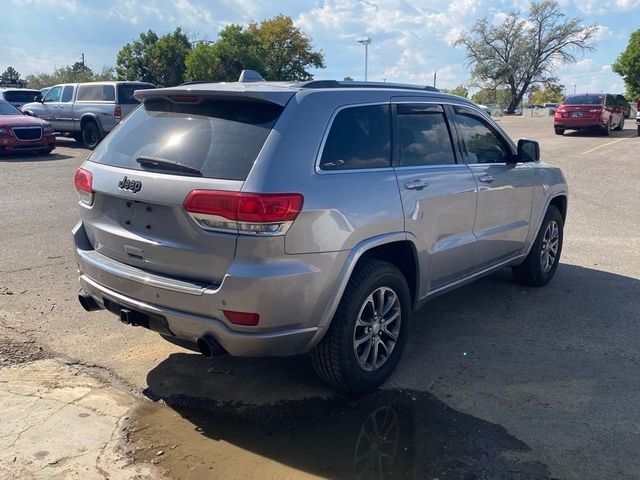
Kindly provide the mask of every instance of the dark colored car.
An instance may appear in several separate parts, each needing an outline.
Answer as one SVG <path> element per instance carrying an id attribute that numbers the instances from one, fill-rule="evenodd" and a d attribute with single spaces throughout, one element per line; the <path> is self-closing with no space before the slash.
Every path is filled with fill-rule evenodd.
<path id="1" fill-rule="evenodd" d="M 41 119 L 25 115 L 9 103 L 0 99 L 0 154 L 4 154 L 22 152 L 35 152 L 50 153 L 55 147 L 55 139 L 51 125 L 47 122 Z"/>
<path id="2" fill-rule="evenodd" d="M 631 106 L 627 99 L 621 94 L 617 94 L 616 99 L 622 108 L 624 114 L 624 118 L 629 118 L 631 113 Z"/>
<path id="3" fill-rule="evenodd" d="M 624 126 L 624 118 L 623 108 L 617 100 L 615 95 L 602 93 L 589 93 L 568 96 L 557 109 L 554 118 L 554 130 L 557 135 L 563 135 L 566 130 L 579 130 L 590 129 L 597 130 L 608 137 L 610 130 L 622 130 Z"/>

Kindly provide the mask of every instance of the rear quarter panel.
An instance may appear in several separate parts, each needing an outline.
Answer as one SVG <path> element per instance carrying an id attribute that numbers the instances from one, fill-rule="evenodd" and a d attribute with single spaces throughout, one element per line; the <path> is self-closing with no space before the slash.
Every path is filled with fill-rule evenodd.
<path id="1" fill-rule="evenodd" d="M 315 166 L 323 138 L 333 114 L 341 106 L 389 102 L 390 94 L 382 95 L 378 92 L 348 91 L 339 90 L 334 92 L 299 92 L 290 101 L 272 132 L 243 187 L 243 191 L 262 192 L 299 192 L 304 194 L 304 208 L 285 237 L 286 254 L 296 254 L 350 250 L 363 240 L 387 233 L 404 231 L 404 217 L 395 173 L 392 168 L 365 171 L 339 172 L 317 172 Z"/>

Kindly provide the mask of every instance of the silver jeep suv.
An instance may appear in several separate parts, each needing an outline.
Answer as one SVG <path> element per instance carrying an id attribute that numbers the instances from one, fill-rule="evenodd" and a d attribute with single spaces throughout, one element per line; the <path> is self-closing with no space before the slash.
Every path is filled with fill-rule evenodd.
<path id="1" fill-rule="evenodd" d="M 501 268 L 511 266 L 517 280 L 532 287 L 546 284 L 553 276 L 560 260 L 567 203 L 567 186 L 561 170 L 540 162 L 537 142 L 521 139 L 516 146 L 492 119 L 469 101 L 418 86 L 328 81 L 297 83 L 255 81 L 220 84 L 201 84 L 136 92 L 142 104 L 105 139 L 75 174 L 82 219 L 73 232 L 82 289 L 78 299 L 87 311 L 106 308 L 126 323 L 153 329 L 168 340 L 211 357 L 225 352 L 237 356 L 287 356 L 310 352 L 316 371 L 327 383 L 357 393 L 375 388 L 389 376 L 398 363 L 408 337 L 412 313 L 431 298 Z"/>

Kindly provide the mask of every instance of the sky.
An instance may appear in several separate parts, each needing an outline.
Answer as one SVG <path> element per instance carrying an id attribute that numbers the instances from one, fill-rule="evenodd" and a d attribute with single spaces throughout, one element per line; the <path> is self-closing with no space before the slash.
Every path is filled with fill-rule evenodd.
<path id="1" fill-rule="evenodd" d="M 312 38 L 314 48 L 324 52 L 326 69 L 313 72 L 317 79 L 339 79 L 350 76 L 358 80 L 364 78 L 364 47 L 356 42 L 365 35 L 373 38 L 369 50 L 369 79 L 432 85 L 433 75 L 437 70 L 437 87 L 451 88 L 470 79 L 464 48 L 452 46 L 455 39 L 482 17 L 498 23 L 511 10 L 527 12 L 529 2 L 522 0 L 189 0 L 0 0 L 0 72 L 11 65 L 24 75 L 72 64 L 84 53 L 86 64 L 94 70 L 113 65 L 119 48 L 150 28 L 162 35 L 180 26 L 195 40 L 215 40 L 219 30 L 230 23 L 245 24 L 253 20 L 258 21 L 281 13 L 292 17 L 296 25 Z M 595 91 L 624 92 L 623 81 L 610 67 L 619 53 L 625 49 L 631 33 L 640 27 L 640 0 L 560 0 L 561 9 L 568 17 L 581 16 L 586 24 L 599 25 L 595 49 L 580 56 L 576 64 L 559 66 L 556 73 L 567 91 Z"/>

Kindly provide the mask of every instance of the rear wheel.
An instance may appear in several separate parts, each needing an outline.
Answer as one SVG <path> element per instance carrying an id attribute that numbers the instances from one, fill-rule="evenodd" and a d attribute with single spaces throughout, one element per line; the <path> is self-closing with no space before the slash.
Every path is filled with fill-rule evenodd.
<path id="1" fill-rule="evenodd" d="M 83 141 L 86 147 L 92 150 L 97 146 L 102 138 L 97 124 L 93 121 L 87 121 L 82 128 L 82 135 Z"/>
<path id="2" fill-rule="evenodd" d="M 611 119 L 610 118 L 606 126 L 601 129 L 601 132 L 603 136 L 609 136 L 610 134 L 611 129 L 612 125 Z"/>
<path id="3" fill-rule="evenodd" d="M 637 131 L 639 137 L 640 135 L 640 124 L 637 128 Z"/>
<path id="4" fill-rule="evenodd" d="M 624 115 L 621 119 L 620 123 L 615 129 L 615 130 L 620 131 L 624 129 L 624 124 L 625 122 Z"/>
<path id="5" fill-rule="evenodd" d="M 399 361 L 407 339 L 411 312 L 411 305 L 409 289 L 405 278 L 394 265 L 378 260 L 364 260 L 356 268 L 346 288 L 329 330 L 323 339 L 312 352 L 312 362 L 317 373 L 326 382 L 335 387 L 355 393 L 361 393 L 372 390 L 384 382 L 391 374 Z"/>
<path id="6" fill-rule="evenodd" d="M 72 137 L 76 142 L 80 143 L 84 143 L 83 137 L 83 133 L 81 131 L 79 132 L 74 132 L 72 133 Z"/>
<path id="7" fill-rule="evenodd" d="M 558 135 L 564 135 L 564 128 L 560 127 L 554 127 L 555 134 Z"/>
<path id="8" fill-rule="evenodd" d="M 527 257 L 522 264 L 512 268 L 514 276 L 518 282 L 528 286 L 542 286 L 549 282 L 553 277 L 557 269 L 560 259 L 563 240 L 563 218 L 560 212 L 555 206 L 551 205 L 548 209 L 536 238 Z"/>

